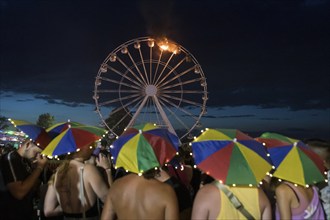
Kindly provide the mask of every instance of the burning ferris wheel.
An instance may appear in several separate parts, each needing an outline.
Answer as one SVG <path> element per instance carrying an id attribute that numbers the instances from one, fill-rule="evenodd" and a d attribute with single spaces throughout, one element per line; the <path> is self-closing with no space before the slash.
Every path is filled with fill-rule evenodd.
<path id="1" fill-rule="evenodd" d="M 160 40 L 149 37 L 141 37 L 126 42 L 118 47 L 110 53 L 103 62 L 100 67 L 95 81 L 94 98 L 96 106 L 96 110 L 105 126 L 116 136 L 121 135 L 115 133 L 115 129 L 123 120 L 129 120 L 127 127 L 137 124 L 144 123 L 154 123 L 161 127 L 166 127 L 172 132 L 181 138 L 191 136 L 191 133 L 195 127 L 200 127 L 200 119 L 206 112 L 206 103 L 208 96 L 206 79 L 201 67 L 196 59 L 190 52 L 180 45 L 174 42 L 164 39 Z M 126 113 L 113 125 L 109 126 L 105 121 L 111 115 L 119 111 L 123 111 Z"/>

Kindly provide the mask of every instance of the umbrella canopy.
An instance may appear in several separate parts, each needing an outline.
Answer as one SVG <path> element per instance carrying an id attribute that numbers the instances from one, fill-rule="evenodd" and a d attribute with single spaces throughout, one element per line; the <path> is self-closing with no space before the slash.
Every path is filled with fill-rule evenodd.
<path id="1" fill-rule="evenodd" d="M 256 140 L 264 144 L 269 153 L 275 167 L 275 171 L 273 174 L 275 177 L 289 181 L 304 186 L 310 184 L 314 184 L 321 181 L 324 181 L 325 177 L 323 175 L 325 168 L 323 164 L 322 159 L 311 149 L 301 141 L 296 139 L 290 138 L 280 134 L 267 132 L 262 134 L 259 138 L 256 138 Z"/>
<path id="2" fill-rule="evenodd" d="M 262 144 L 256 141 L 251 137 L 238 130 L 232 129 L 207 129 L 191 143 L 195 162 L 198 167 L 209 175 L 223 183 L 229 185 L 244 185 L 255 186 L 259 184 L 260 182 L 272 168 L 266 151 Z"/>
<path id="3" fill-rule="evenodd" d="M 18 120 L 8 119 L 13 125 L 21 131 L 23 132 L 41 148 L 43 149 L 50 143 L 51 139 L 51 138 L 43 127 L 37 125 L 23 120 Z"/>
<path id="4" fill-rule="evenodd" d="M 93 126 L 80 125 L 82 126 L 74 125 L 76 126 L 69 126 L 56 136 L 41 153 L 48 156 L 57 156 L 69 153 L 75 152 L 79 149 L 87 147 L 94 142 L 101 139 L 107 130 Z"/>
<path id="5" fill-rule="evenodd" d="M 179 138 L 175 135 L 169 132 L 168 129 L 158 127 L 152 124 L 148 123 L 147 124 L 139 125 L 129 128 L 110 146 L 110 150 L 113 157 L 115 166 L 118 167 L 122 167 L 126 170 L 136 173 L 142 173 L 153 168 L 162 166 L 174 156 L 178 150 L 179 142 Z"/>
<path id="6" fill-rule="evenodd" d="M 72 122 L 69 120 L 66 122 L 62 122 L 55 124 L 52 126 L 46 129 L 46 130 L 51 137 L 54 138 L 58 135 L 65 130 L 70 127 L 83 126 L 83 124 L 76 122 Z"/>

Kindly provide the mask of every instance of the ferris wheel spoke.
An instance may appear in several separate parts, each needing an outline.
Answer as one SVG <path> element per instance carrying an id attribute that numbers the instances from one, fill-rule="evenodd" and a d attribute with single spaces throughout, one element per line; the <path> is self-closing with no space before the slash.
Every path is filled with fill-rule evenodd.
<path id="1" fill-rule="evenodd" d="M 140 103 L 142 102 L 142 98 L 140 97 L 138 97 L 136 98 L 135 99 L 130 101 L 130 102 L 123 104 L 122 107 L 125 108 L 131 105 L 136 102 L 135 106 L 131 109 L 135 109 L 139 104 Z M 119 108 L 115 110 L 111 113 L 115 113 L 119 111 L 121 109 Z"/>
<path id="2" fill-rule="evenodd" d="M 189 129 L 189 128 L 176 114 L 168 107 L 160 100 L 159 100 L 162 105 L 170 112 L 173 117 L 175 117 L 175 118 L 181 125 L 187 129 Z"/>
<path id="3" fill-rule="evenodd" d="M 199 103 L 189 100 L 181 98 L 180 98 L 173 96 L 165 94 L 163 94 L 163 96 L 168 98 L 171 99 L 177 100 L 181 102 L 188 103 L 186 104 L 190 104 L 201 107 L 203 106 Z"/>
<path id="4" fill-rule="evenodd" d="M 185 94 L 202 94 L 205 92 L 198 90 L 161 90 L 161 93 L 178 93 L 182 94 L 180 93 Z"/>
<path id="5" fill-rule="evenodd" d="M 146 79 L 142 81 L 146 82 L 146 80 L 148 85 L 149 83 L 146 73 L 145 76 L 145 77 L 143 76 L 135 61 L 131 55 L 129 51 L 128 50 L 128 55 L 131 61 L 139 74 L 139 76 L 143 79 L 145 78 Z"/>
<path id="6" fill-rule="evenodd" d="M 118 93 L 118 90 L 101 89 L 97 91 L 100 93 Z M 121 92 L 126 93 L 136 93 L 140 91 L 138 90 L 120 90 Z"/>
<path id="7" fill-rule="evenodd" d="M 154 75 L 154 77 L 151 82 L 153 84 L 155 84 L 156 77 L 158 72 L 158 70 L 161 60 L 163 52 L 163 50 L 161 50 L 160 53 L 157 63 Z"/>
<path id="8" fill-rule="evenodd" d="M 174 55 L 174 53 L 172 53 L 170 57 L 167 61 L 165 65 L 164 65 L 162 70 L 159 75 L 157 79 L 153 84 L 156 85 L 158 85 L 158 81 L 160 80 L 160 76 L 161 77 L 168 66 Z"/>
<path id="9" fill-rule="evenodd" d="M 143 68 L 146 79 L 148 79 L 147 72 L 144 61 L 143 55 L 141 50 L 139 47 L 139 53 Z"/>
<path id="10" fill-rule="evenodd" d="M 165 83 L 160 86 L 164 86 L 178 78 L 193 70 L 194 69 L 196 68 L 194 67 L 192 67 L 180 73 L 173 77 L 171 77 L 168 81 L 164 82 Z M 171 69 L 170 73 L 172 71 Z"/>
<path id="11" fill-rule="evenodd" d="M 116 73 L 122 77 L 123 77 L 133 83 L 138 86 L 140 86 L 142 85 L 135 80 L 130 77 L 127 76 L 127 74 L 125 74 L 114 68 L 108 65 L 108 68 L 112 71 Z"/>
<path id="12" fill-rule="evenodd" d="M 160 86 L 159 88 L 163 90 L 176 87 L 189 84 L 192 83 L 197 82 L 202 80 L 202 78 L 194 78 L 196 79 L 189 80 L 182 82 L 180 82 L 170 85 L 164 87 Z"/>
<path id="13" fill-rule="evenodd" d="M 181 59 L 177 64 L 178 65 L 176 65 L 163 77 L 161 81 L 156 84 L 158 86 L 166 85 L 168 83 L 161 84 L 164 80 L 168 78 L 170 74 L 178 68 L 185 60 L 185 58 Z"/>
<path id="14" fill-rule="evenodd" d="M 140 97 L 140 94 L 134 94 L 132 95 L 123 97 L 115 99 L 114 99 L 107 101 L 99 103 L 100 106 L 108 105 L 114 103 L 121 101 L 119 100 L 124 100 L 136 97 Z"/>
<path id="15" fill-rule="evenodd" d="M 144 78 L 142 78 L 142 80 L 131 70 L 132 69 L 128 67 L 126 63 L 124 63 L 118 56 L 117 59 L 126 69 L 128 71 L 143 85 L 147 84 Z"/>
<path id="16" fill-rule="evenodd" d="M 152 48 L 154 47 L 150 47 L 150 61 L 149 65 L 150 63 L 149 67 L 150 71 L 149 74 L 150 80 L 148 81 L 148 85 L 150 81 L 151 83 L 152 77 L 152 50 L 153 52 Z"/>
<path id="17" fill-rule="evenodd" d="M 138 90 L 140 90 L 140 87 L 138 87 L 134 85 L 126 83 L 121 81 L 110 79 L 106 77 L 99 77 L 99 79 L 109 82 L 120 85 L 122 85 L 126 86 L 130 88 L 134 88 Z"/>
<path id="18" fill-rule="evenodd" d="M 161 100 L 165 101 L 166 102 L 170 105 L 181 111 L 181 112 L 186 114 L 190 116 L 195 120 L 197 121 L 198 119 L 197 117 L 188 111 L 183 108 L 180 108 L 180 107 L 176 105 L 172 102 L 167 99 L 162 97 Z"/>

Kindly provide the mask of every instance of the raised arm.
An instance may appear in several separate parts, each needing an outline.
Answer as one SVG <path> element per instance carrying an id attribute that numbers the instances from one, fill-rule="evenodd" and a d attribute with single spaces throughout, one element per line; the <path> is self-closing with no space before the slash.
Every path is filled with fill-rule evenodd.
<path id="1" fill-rule="evenodd" d="M 7 184 L 7 187 L 12 196 L 19 200 L 23 199 L 36 185 L 40 183 L 39 181 L 39 177 L 43 170 L 47 162 L 47 158 L 40 155 L 38 155 L 37 158 L 37 166 L 32 172 L 25 180 L 21 181 L 11 182 Z"/>

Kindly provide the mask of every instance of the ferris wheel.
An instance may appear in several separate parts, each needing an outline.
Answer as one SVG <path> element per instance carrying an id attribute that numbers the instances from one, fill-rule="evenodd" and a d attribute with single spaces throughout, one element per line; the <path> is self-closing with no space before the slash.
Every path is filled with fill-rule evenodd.
<path id="1" fill-rule="evenodd" d="M 157 39 L 149 37 L 141 37 L 126 42 L 116 48 L 108 55 L 99 68 L 96 78 L 93 98 L 96 106 L 95 110 L 99 115 L 102 121 L 112 134 L 116 136 L 121 135 L 115 133 L 114 128 L 120 124 L 123 120 L 129 120 L 127 127 L 130 127 L 135 124 L 146 123 L 152 123 L 162 127 L 166 127 L 172 132 L 181 138 L 186 137 L 190 137 L 192 132 L 195 127 L 201 127 L 200 119 L 207 112 L 206 103 L 208 98 L 207 85 L 205 76 L 200 65 L 192 54 L 182 46 L 172 41 L 165 39 Z M 125 114 L 113 125 L 109 126 L 105 121 L 110 115 L 124 110 Z"/>

